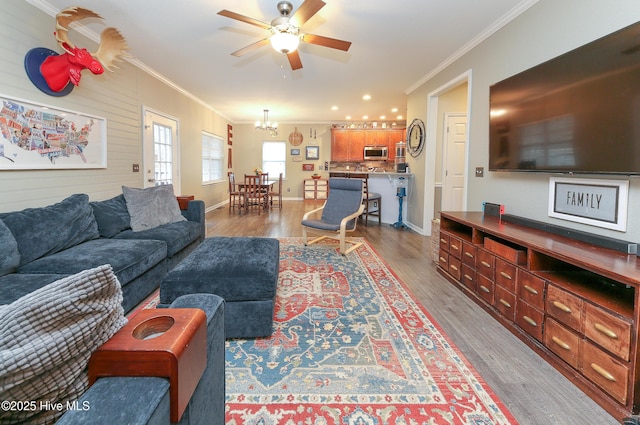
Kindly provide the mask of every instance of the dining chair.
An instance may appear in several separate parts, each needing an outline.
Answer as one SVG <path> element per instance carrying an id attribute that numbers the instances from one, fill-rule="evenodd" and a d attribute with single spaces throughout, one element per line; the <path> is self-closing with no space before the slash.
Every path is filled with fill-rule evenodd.
<path id="1" fill-rule="evenodd" d="M 351 173 L 349 177 L 363 180 L 363 203 L 365 208 L 361 218 L 364 222 L 365 226 L 368 225 L 368 220 L 369 216 L 377 217 L 380 225 L 381 225 L 381 194 L 369 191 L 368 184 L 368 179 L 369 177 L 367 173 Z"/>
<path id="2" fill-rule="evenodd" d="M 305 246 L 312 244 L 327 238 L 339 241 L 339 254 L 346 255 L 364 243 L 346 239 L 346 233 L 356 231 L 357 219 L 364 211 L 362 184 L 361 179 L 339 178 L 330 178 L 328 183 L 329 187 L 329 194 L 323 206 L 305 213 L 302 220 L 303 242 Z M 308 228 L 316 232 L 327 233 L 308 241 Z M 352 244 L 347 250 L 346 246 L 347 243 Z M 320 219 L 315 218 L 321 212 Z"/>
<path id="3" fill-rule="evenodd" d="M 269 192 L 269 201 L 270 207 L 273 207 L 273 202 L 274 198 L 278 198 L 278 205 L 281 210 L 282 206 L 282 189 L 283 177 L 283 173 L 280 173 L 279 176 L 277 190 L 273 190 L 273 187 Z"/>
<path id="4" fill-rule="evenodd" d="M 265 204 L 264 200 L 265 194 L 261 191 L 260 179 L 260 175 L 252 174 L 245 174 L 244 177 L 243 199 L 244 203 L 245 211 L 248 212 L 250 208 L 257 207 L 259 215 Z"/>
<path id="5" fill-rule="evenodd" d="M 229 192 L 229 209 L 237 207 L 239 208 L 243 206 L 244 202 L 242 199 L 242 193 L 238 187 L 236 183 L 235 176 L 234 172 L 227 172 L 228 176 L 229 186 L 228 190 Z"/>

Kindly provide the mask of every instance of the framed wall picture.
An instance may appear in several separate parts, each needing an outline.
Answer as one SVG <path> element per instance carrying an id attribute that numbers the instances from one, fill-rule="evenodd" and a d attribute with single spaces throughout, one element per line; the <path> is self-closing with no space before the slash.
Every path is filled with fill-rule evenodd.
<path id="1" fill-rule="evenodd" d="M 306 151 L 305 158 L 307 160 L 318 160 L 319 158 L 319 146 L 306 146 L 305 151 Z"/>
<path id="2" fill-rule="evenodd" d="M 7 97 L 0 95 L 0 170 L 57 169 L 107 168 L 107 142 L 106 119 L 78 112 L 71 111 L 55 107 Z"/>
<path id="3" fill-rule="evenodd" d="M 628 202 L 629 181 L 625 180 L 580 179 L 551 177 L 549 185 L 549 198 L 548 215 L 552 217 L 619 231 L 626 231 Z"/>
<path id="4" fill-rule="evenodd" d="M 293 157 L 294 156 L 300 155 L 300 149 L 298 148 L 294 148 L 290 149 L 290 153 Z"/>
<path id="5" fill-rule="evenodd" d="M 314 171 L 314 164 L 303 164 L 302 166 L 302 170 L 305 171 Z"/>

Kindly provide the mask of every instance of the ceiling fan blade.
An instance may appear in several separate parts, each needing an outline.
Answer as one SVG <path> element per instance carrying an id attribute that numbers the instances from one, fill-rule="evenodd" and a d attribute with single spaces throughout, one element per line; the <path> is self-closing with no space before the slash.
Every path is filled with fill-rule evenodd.
<path id="1" fill-rule="evenodd" d="M 301 61 L 300 57 L 297 50 L 287 54 L 287 57 L 289 61 L 291 67 L 294 71 L 303 67 Z"/>
<path id="2" fill-rule="evenodd" d="M 299 27 L 305 23 L 323 7 L 327 4 L 321 0 L 305 0 L 295 12 L 290 19 Z"/>
<path id="3" fill-rule="evenodd" d="M 217 13 L 222 16 L 223 16 L 253 25 L 269 30 L 271 28 L 270 24 L 259 20 L 242 15 L 225 9 Z"/>
<path id="4" fill-rule="evenodd" d="M 309 43 L 331 48 L 346 51 L 348 51 L 352 43 L 347 41 L 317 35 L 309 34 L 304 34 L 302 37 L 302 41 Z"/>
<path id="5" fill-rule="evenodd" d="M 242 56 L 247 53 L 257 48 L 267 44 L 268 44 L 270 39 L 266 38 L 261 40 L 260 40 L 234 52 L 230 54 L 237 57 L 238 57 Z"/>

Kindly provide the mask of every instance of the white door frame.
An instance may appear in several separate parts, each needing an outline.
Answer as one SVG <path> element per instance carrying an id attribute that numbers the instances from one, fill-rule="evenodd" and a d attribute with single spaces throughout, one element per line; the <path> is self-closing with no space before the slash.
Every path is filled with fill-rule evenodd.
<path id="1" fill-rule="evenodd" d="M 151 120 L 149 114 L 175 123 L 175 127 L 174 154 L 172 158 L 173 167 L 172 184 L 176 193 L 180 193 L 181 188 L 180 151 L 180 142 L 179 119 L 163 112 L 158 111 L 142 105 L 142 138 L 143 142 L 142 146 L 143 168 L 143 187 L 153 186 L 153 182 L 149 182 L 148 171 L 154 168 L 154 161 L 148 157 L 148 144 L 153 142 L 153 134 L 148 131 L 151 127 Z"/>
<path id="2" fill-rule="evenodd" d="M 465 167 L 467 171 L 465 178 L 464 208 L 466 211 L 467 206 L 469 147 L 468 135 L 470 134 L 469 128 L 471 124 L 472 84 L 472 71 L 468 70 L 457 77 L 444 84 L 428 94 L 427 99 L 426 147 L 425 164 L 424 204 L 423 213 L 423 233 L 429 237 L 431 234 L 431 223 L 434 218 L 434 204 L 436 177 L 435 173 L 436 167 L 436 150 L 438 110 L 439 96 L 462 84 L 467 83 L 467 114 L 468 120 L 465 159 Z"/>

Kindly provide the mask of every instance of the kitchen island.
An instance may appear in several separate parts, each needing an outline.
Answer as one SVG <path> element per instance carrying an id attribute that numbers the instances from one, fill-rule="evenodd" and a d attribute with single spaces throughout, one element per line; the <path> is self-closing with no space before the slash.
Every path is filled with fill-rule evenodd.
<path id="1" fill-rule="evenodd" d="M 332 170 L 329 176 L 344 176 L 348 177 L 352 174 L 368 174 L 369 190 L 371 192 L 379 193 L 382 199 L 381 206 L 381 222 L 388 224 L 393 224 L 399 221 L 399 203 L 397 193 L 398 183 L 402 182 L 406 183 L 406 195 L 403 200 L 403 206 L 402 221 L 405 222 L 406 218 L 408 204 L 411 200 L 411 181 L 414 174 L 382 171 L 367 172 L 342 170 Z M 376 220 L 368 220 L 372 223 L 376 223 Z M 374 208 L 372 204 L 370 208 Z"/>

